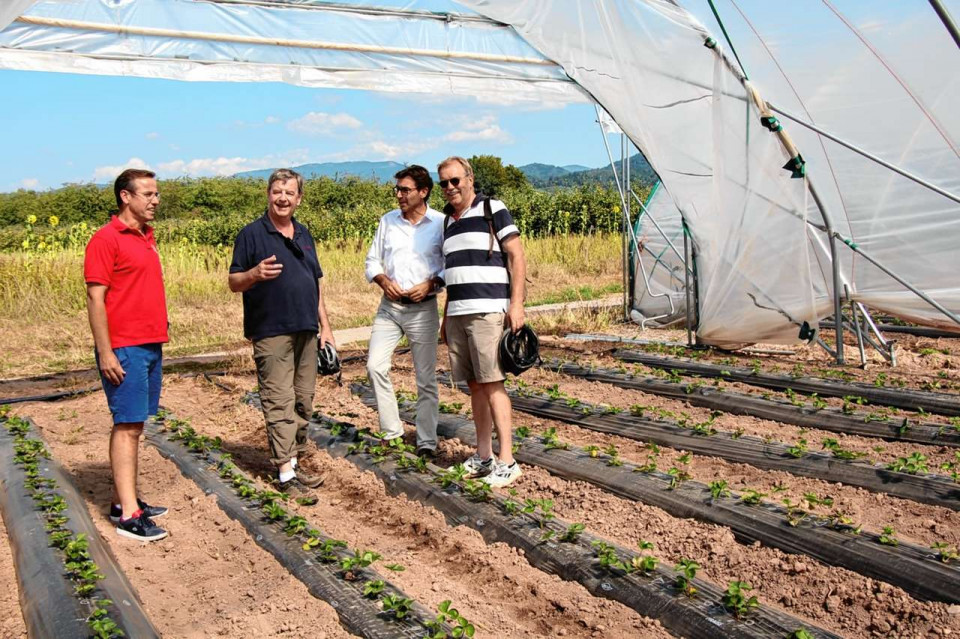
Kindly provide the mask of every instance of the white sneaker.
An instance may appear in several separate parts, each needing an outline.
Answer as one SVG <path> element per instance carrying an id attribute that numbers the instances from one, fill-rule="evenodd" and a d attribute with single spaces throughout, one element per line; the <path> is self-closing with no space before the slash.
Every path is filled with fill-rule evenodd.
<path id="1" fill-rule="evenodd" d="M 466 477 L 469 478 L 483 477 L 489 475 L 494 469 L 496 465 L 497 459 L 495 455 L 485 460 L 478 455 L 474 454 L 462 464 L 467 472 Z"/>
<path id="2" fill-rule="evenodd" d="M 519 465 L 515 460 L 512 464 L 508 465 L 498 460 L 495 465 L 491 473 L 480 479 L 492 487 L 504 487 L 509 485 L 515 481 L 522 473 Z"/>

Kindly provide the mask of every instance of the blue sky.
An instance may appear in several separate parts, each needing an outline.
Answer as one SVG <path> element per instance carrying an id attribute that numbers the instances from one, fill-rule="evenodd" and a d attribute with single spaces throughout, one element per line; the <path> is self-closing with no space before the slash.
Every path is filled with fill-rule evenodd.
<path id="1" fill-rule="evenodd" d="M 193 83 L 137 78 L 30 72 L 0 71 L 4 97 L 0 102 L 0 119 L 4 124 L 4 141 L 0 155 L 0 191 L 55 188 L 66 182 L 109 182 L 124 165 L 140 163 L 158 171 L 161 177 L 228 175 L 243 170 L 317 162 L 351 160 L 391 160 L 432 166 L 448 155 L 496 154 L 515 166 L 530 163 L 606 165 L 607 159 L 592 105 L 578 104 L 546 108 L 519 105 L 501 106 L 472 99 L 294 87 L 277 83 Z"/>

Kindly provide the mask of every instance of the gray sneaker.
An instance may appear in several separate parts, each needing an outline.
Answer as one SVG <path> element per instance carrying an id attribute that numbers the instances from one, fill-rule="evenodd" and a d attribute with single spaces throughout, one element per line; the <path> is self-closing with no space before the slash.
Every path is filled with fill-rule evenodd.
<path id="1" fill-rule="evenodd" d="M 498 460 L 494 465 L 493 471 L 480 480 L 495 488 L 504 487 L 509 485 L 515 481 L 522 473 L 518 463 L 515 460 L 512 464 L 508 465 Z"/>
<path id="2" fill-rule="evenodd" d="M 317 503 L 318 499 L 315 493 L 309 487 L 305 485 L 296 477 L 288 481 L 279 483 L 279 490 L 302 505 L 312 505 Z"/>
<path id="3" fill-rule="evenodd" d="M 295 470 L 296 479 L 305 486 L 309 488 L 316 488 L 322 485 L 325 480 L 325 475 L 323 474 L 314 475 L 302 469 L 300 465 L 298 465 Z"/>
<path id="4" fill-rule="evenodd" d="M 497 460 L 495 454 L 485 460 L 475 453 L 462 464 L 467 472 L 466 477 L 469 478 L 483 477 L 490 474 L 493 470 Z"/>

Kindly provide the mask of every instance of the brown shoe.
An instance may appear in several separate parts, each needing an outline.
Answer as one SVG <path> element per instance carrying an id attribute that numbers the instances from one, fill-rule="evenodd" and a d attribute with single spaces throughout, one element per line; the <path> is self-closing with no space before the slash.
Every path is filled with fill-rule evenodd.
<path id="1" fill-rule="evenodd" d="M 295 470 L 296 478 L 303 485 L 310 488 L 316 488 L 322 485 L 325 480 L 325 475 L 321 474 L 315 475 L 304 470 L 298 465 Z"/>
<path id="2" fill-rule="evenodd" d="M 279 483 L 279 490 L 302 505 L 311 505 L 317 503 L 318 499 L 315 493 L 308 487 L 301 482 L 296 477 L 287 482 Z"/>

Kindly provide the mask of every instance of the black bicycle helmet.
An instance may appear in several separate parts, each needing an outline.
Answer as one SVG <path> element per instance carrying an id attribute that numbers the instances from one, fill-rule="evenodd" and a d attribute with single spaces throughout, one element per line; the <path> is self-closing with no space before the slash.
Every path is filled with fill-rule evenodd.
<path id="1" fill-rule="evenodd" d="M 519 375 L 535 365 L 540 361 L 539 350 L 539 340 L 533 329 L 526 323 L 516 334 L 509 328 L 503 332 L 499 345 L 499 357 L 504 371 L 515 375 Z"/>
<path id="2" fill-rule="evenodd" d="M 318 338 L 317 369 L 319 375 L 338 375 L 338 379 L 341 372 L 341 363 L 336 350 L 332 343 L 327 342 L 325 343 Z"/>

